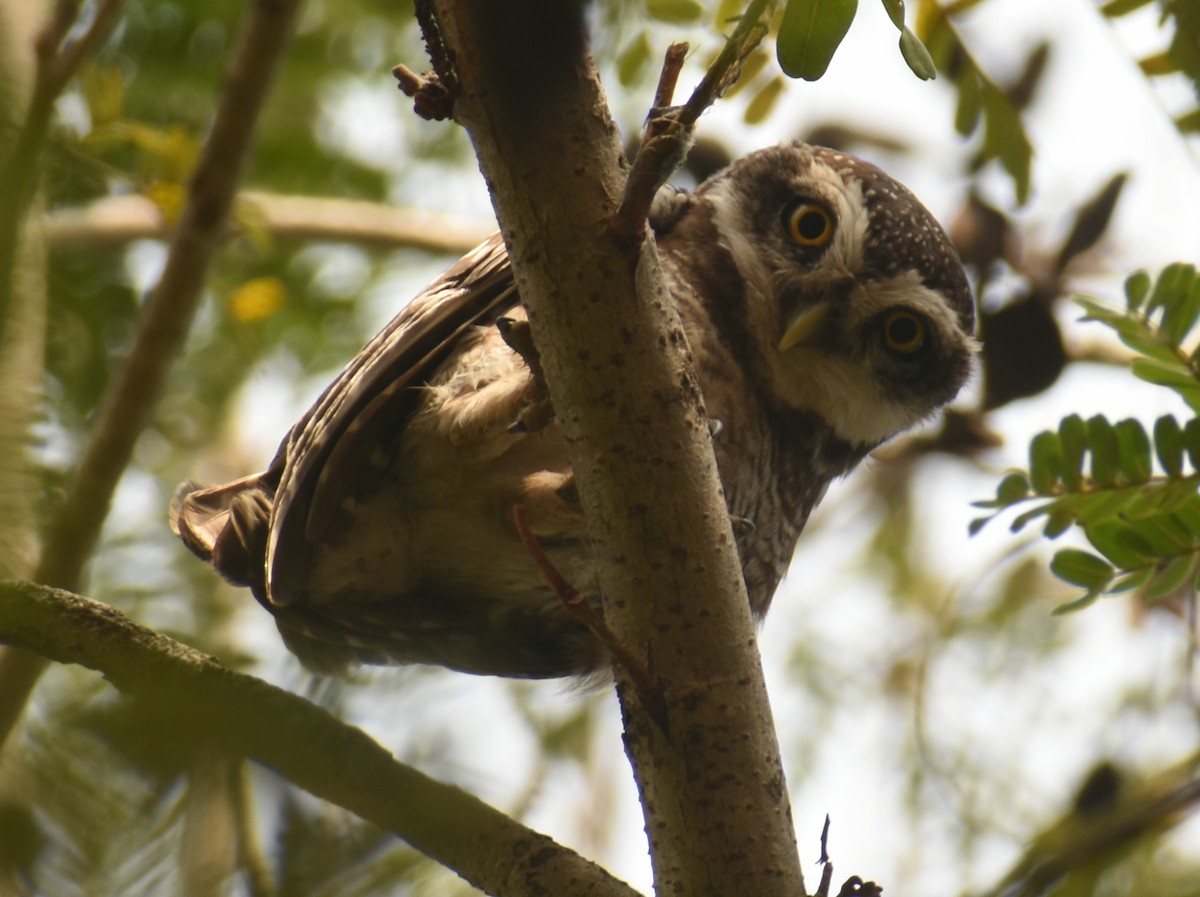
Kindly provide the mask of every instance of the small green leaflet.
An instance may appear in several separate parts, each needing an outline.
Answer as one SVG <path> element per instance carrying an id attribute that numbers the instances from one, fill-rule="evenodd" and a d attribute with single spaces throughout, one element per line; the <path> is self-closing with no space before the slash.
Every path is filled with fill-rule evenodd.
<path id="1" fill-rule="evenodd" d="M 857 0 L 788 0 L 777 37 L 777 57 L 782 70 L 790 77 L 816 81 L 826 72 L 835 52 L 847 33 L 857 11 Z"/>

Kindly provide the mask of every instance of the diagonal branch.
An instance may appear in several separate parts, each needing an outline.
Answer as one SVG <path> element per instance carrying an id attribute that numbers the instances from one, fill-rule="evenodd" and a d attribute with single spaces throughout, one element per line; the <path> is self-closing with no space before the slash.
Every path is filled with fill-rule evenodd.
<path id="1" fill-rule="evenodd" d="M 100 672 L 120 690 L 139 701 L 156 724 L 184 739 L 199 739 L 231 754 L 248 756 L 272 768 L 308 792 L 343 807 L 395 834 L 489 894 L 517 897 L 567 893 L 575 897 L 639 897 L 635 891 L 583 857 L 519 823 L 458 788 L 437 781 L 402 763 L 366 734 L 299 697 L 254 678 L 227 670 L 211 657 L 136 624 L 109 606 L 73 594 L 32 583 L 0 583 L 0 639 L 63 663 L 76 663 Z"/>
<path id="2" fill-rule="evenodd" d="M 630 172 L 618 210 L 614 216 L 613 229 L 616 234 L 633 237 L 642 231 L 655 195 L 682 162 L 690 145 L 695 125 L 699 118 L 737 79 L 747 58 L 767 32 L 767 15 L 772 0 L 752 0 L 734 30 L 687 101 L 681 106 L 668 108 L 686 45 L 673 45 L 668 49 L 653 110 L 647 120 L 639 150 Z"/>
<path id="3" fill-rule="evenodd" d="M 49 529 L 36 580 L 66 588 L 76 588 L 84 564 L 92 552 L 118 482 L 130 460 L 136 440 L 149 421 L 160 396 L 167 372 L 179 353 L 202 294 L 206 270 L 222 239 L 237 183 L 250 148 L 252 132 L 276 66 L 285 49 L 299 0 L 260 0 L 252 7 L 218 105 L 211 131 L 203 147 L 191 180 L 182 219 L 172 238 L 164 273 L 149 295 L 135 341 L 101 409 L 69 493 Z"/>
<path id="4" fill-rule="evenodd" d="M 201 296 L 205 272 L 221 240 L 237 182 L 250 146 L 251 134 L 275 68 L 287 44 L 299 0 L 259 0 L 251 8 L 218 105 L 212 127 L 193 174 L 182 219 L 172 239 L 164 273 L 148 298 L 135 341 L 100 411 L 66 499 L 59 508 L 46 533 L 42 557 L 35 576 L 36 580 L 71 589 L 78 585 L 84 565 L 93 550 L 119 480 L 130 461 L 136 441 L 150 419 L 170 367 L 181 348 Z M 6 738 L 42 669 L 39 659 L 16 652 L 3 652 L 0 662 L 0 743 Z"/>
<path id="5" fill-rule="evenodd" d="M 2 342 L 12 300 L 21 231 L 38 187 L 42 154 L 57 98 L 88 54 L 105 38 L 124 0 L 103 0 L 75 40 L 67 41 L 76 26 L 81 0 L 58 0 L 50 17 L 38 36 L 34 46 L 36 64 L 31 98 L 11 149 L 0 161 L 0 314 L 0 342 Z"/>

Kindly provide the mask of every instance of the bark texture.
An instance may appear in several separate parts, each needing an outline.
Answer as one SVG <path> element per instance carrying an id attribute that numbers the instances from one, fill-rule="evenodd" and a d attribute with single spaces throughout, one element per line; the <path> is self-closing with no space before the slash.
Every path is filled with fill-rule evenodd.
<path id="1" fill-rule="evenodd" d="M 437 0 L 423 23 L 441 79 L 455 93 L 454 115 L 471 134 L 513 262 L 562 432 L 566 438 L 599 564 L 607 623 L 649 674 L 651 687 L 633 688 L 626 668 L 618 666 L 628 751 L 641 789 L 658 895 L 804 894 L 786 788 L 736 549 L 721 494 L 703 405 L 676 312 L 667 301 L 653 241 L 611 226 L 625 186 L 627 165 L 586 45 L 581 3 L 546 0 L 499 4 L 486 0 Z"/>

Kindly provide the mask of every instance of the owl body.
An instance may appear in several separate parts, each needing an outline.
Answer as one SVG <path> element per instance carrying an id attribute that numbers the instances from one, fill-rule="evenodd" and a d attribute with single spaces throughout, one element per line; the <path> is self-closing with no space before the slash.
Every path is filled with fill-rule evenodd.
<path id="1" fill-rule="evenodd" d="M 432 663 L 470 672 L 521 677 L 585 676 L 605 666 L 604 648 L 549 590 L 515 532 L 511 510 L 522 504 L 542 548 L 571 583 L 594 594 L 596 577 L 564 443 L 548 409 L 535 352 L 522 338 L 524 315 L 501 240 L 495 236 L 451 267 L 371 341 L 289 433 L 268 471 L 224 486 L 180 491 L 173 524 L 187 545 L 237 584 L 247 585 L 275 617 L 288 646 L 310 666 L 327 671 L 353 663 Z M 787 144 L 749 155 L 690 193 L 665 191 L 650 215 L 668 292 L 677 305 L 715 435 L 713 445 L 753 611 L 764 615 L 809 514 L 833 479 L 847 472 L 880 442 L 927 417 L 954 395 L 969 375 L 974 309 L 963 270 L 939 225 L 905 189 L 871 165 L 849 156 L 801 144 Z"/>

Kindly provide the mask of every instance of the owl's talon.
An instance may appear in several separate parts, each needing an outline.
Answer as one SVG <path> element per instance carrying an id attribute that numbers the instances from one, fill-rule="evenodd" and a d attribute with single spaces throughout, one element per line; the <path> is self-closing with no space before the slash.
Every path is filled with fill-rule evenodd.
<path id="1" fill-rule="evenodd" d="M 731 524 L 735 537 L 739 539 L 745 538 L 753 534 L 757 528 L 755 523 L 749 518 L 731 514 L 730 519 Z"/>
<path id="2" fill-rule="evenodd" d="M 539 570 L 543 579 L 567 610 L 576 616 L 609 651 L 615 660 L 628 674 L 647 712 L 665 732 L 668 728 L 667 710 L 661 682 L 652 669 L 620 640 L 588 600 L 587 595 L 576 588 L 565 578 L 546 554 L 532 529 L 525 506 L 517 503 L 513 508 L 513 521 L 518 534 L 527 551 Z"/>
<path id="3" fill-rule="evenodd" d="M 541 431 L 553 421 L 554 413 L 552 405 L 547 397 L 532 398 L 520 411 L 517 417 L 508 428 L 509 433 L 522 434 Z"/>
<path id="4" fill-rule="evenodd" d="M 710 438 L 714 439 L 717 438 L 724 429 L 723 421 L 716 418 L 708 418 L 708 427 Z"/>
<path id="5" fill-rule="evenodd" d="M 528 320 L 504 316 L 496 319 L 496 326 L 505 344 L 524 361 L 533 379 L 533 386 L 528 400 L 508 429 L 510 433 L 519 434 L 541 431 L 553 421 L 554 413 L 544 381 L 539 355 L 533 343 Z"/>
<path id="6" fill-rule="evenodd" d="M 581 510 L 581 503 L 576 483 L 572 473 L 562 485 L 555 490 L 555 495 L 568 505 L 577 510 Z"/>
<path id="7" fill-rule="evenodd" d="M 496 320 L 496 327 L 505 343 L 522 358 L 532 373 L 540 379 L 540 359 L 532 339 L 530 326 L 527 320 L 503 316 Z"/>

